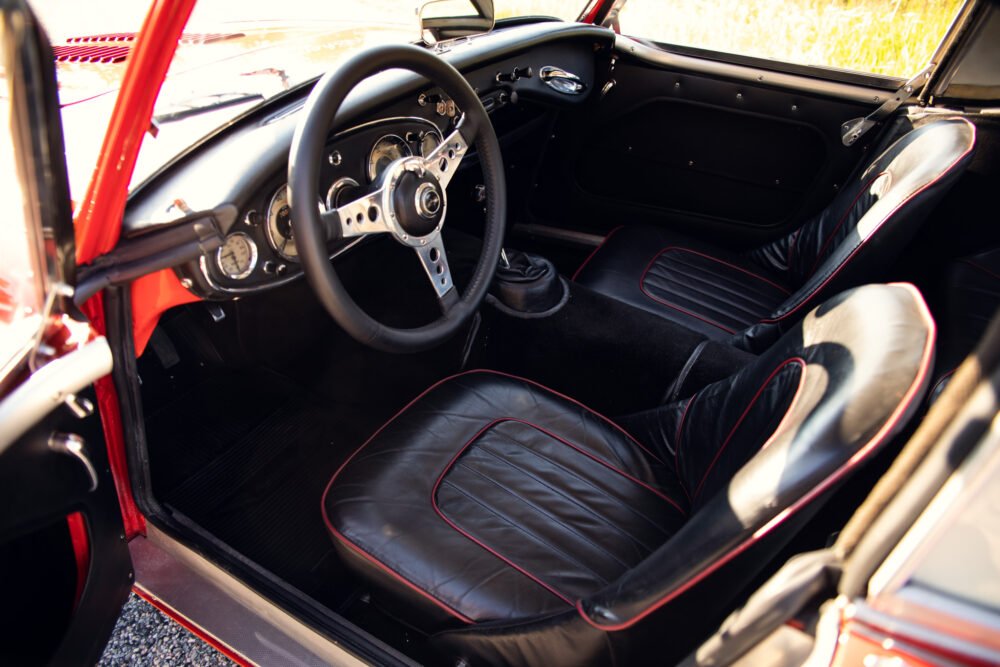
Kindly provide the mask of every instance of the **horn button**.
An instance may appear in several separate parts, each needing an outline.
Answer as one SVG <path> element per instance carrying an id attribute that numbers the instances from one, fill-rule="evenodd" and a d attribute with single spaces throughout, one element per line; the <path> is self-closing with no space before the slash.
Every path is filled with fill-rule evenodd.
<path id="1" fill-rule="evenodd" d="M 417 238 L 424 237 L 431 233 L 440 225 L 445 209 L 444 194 L 436 178 L 426 171 L 422 174 L 407 170 L 401 173 L 392 188 L 391 203 L 396 222 L 404 233 Z"/>

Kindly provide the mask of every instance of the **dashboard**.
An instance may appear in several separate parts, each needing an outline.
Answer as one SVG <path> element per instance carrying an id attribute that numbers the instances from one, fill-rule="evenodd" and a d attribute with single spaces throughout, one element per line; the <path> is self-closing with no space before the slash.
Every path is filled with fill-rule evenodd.
<path id="1" fill-rule="evenodd" d="M 176 268 L 183 286 L 204 299 L 226 299 L 277 287 L 302 276 L 287 199 L 288 158 L 292 136 L 311 86 L 305 86 L 252 111 L 199 142 L 134 190 L 129 198 L 123 224 L 123 237 L 128 238 L 171 223 L 186 211 L 210 210 L 227 203 L 241 211 L 218 252 Z M 591 25 L 544 22 L 502 29 L 447 45 L 439 55 L 459 69 L 476 91 L 491 118 L 505 154 L 505 138 L 514 137 L 533 117 L 562 107 L 584 103 L 594 94 L 598 56 L 611 52 L 613 32 Z M 396 159 L 411 155 L 427 155 L 453 128 L 462 112 L 448 96 L 414 73 L 390 69 L 363 82 L 347 97 L 332 125 L 321 166 L 318 208 L 331 209 L 366 193 L 383 169 Z M 331 260 L 367 239 L 363 236 L 329 243 Z M 463 162 L 456 177 L 479 168 L 474 148 Z M 449 200 L 456 195 L 454 180 L 449 188 Z"/>
<path id="2" fill-rule="evenodd" d="M 291 215 L 287 194 L 286 173 L 282 172 L 252 195 L 236 224 L 228 233 L 223 246 L 211 257 L 202 257 L 198 267 L 200 276 L 216 294 L 238 294 L 266 287 L 275 287 L 297 277 L 300 273 L 298 252 L 291 226 Z M 369 122 L 338 133 L 328 143 L 324 152 L 325 160 L 321 166 L 320 191 L 326 195 L 315 204 L 321 211 L 336 208 L 363 195 L 392 161 L 413 155 L 426 156 L 440 144 L 449 119 L 447 115 L 436 123 L 421 117 L 394 117 Z M 361 237 L 331 243 L 331 259 L 358 243 Z"/>

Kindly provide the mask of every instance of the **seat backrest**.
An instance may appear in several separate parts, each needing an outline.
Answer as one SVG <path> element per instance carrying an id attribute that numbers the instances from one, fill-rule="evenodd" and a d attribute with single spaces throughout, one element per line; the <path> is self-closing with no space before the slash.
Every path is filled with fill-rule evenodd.
<path id="1" fill-rule="evenodd" d="M 692 506 L 690 521 L 648 558 L 600 592 L 581 602 L 580 610 L 592 624 L 605 629 L 621 629 L 666 605 L 683 615 L 709 612 L 711 605 L 725 605 L 725 596 L 690 593 L 726 565 L 728 593 L 734 594 L 747 585 L 836 486 L 904 426 L 918 408 L 929 383 L 936 329 L 921 295 L 911 284 L 866 285 L 837 296 L 811 312 L 764 354 L 731 378 L 710 385 L 690 398 L 662 408 L 662 429 L 672 440 L 677 471 Z"/>
<path id="2" fill-rule="evenodd" d="M 849 186 L 842 189 L 828 207 L 789 235 L 751 252 L 751 258 L 799 287 L 777 310 L 759 324 L 740 334 L 739 346 L 754 351 L 762 350 L 776 339 L 785 324 L 829 296 L 877 278 L 904 248 L 933 208 L 955 182 L 971 161 L 975 143 L 975 127 L 963 118 L 950 118 L 931 122 L 903 135 L 867 167 Z"/>

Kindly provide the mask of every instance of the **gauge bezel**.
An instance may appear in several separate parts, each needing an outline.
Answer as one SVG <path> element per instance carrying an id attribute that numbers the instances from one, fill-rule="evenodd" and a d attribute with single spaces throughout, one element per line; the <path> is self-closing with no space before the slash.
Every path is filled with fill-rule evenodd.
<path id="1" fill-rule="evenodd" d="M 432 135 L 436 138 L 437 142 L 435 146 L 431 151 L 432 152 L 445 141 L 443 135 L 436 127 L 435 129 L 429 130 L 420 139 L 418 144 L 420 157 L 426 158 L 428 156 L 424 151 L 423 143 L 427 135 Z"/>
<path id="2" fill-rule="evenodd" d="M 267 210 L 267 217 L 265 223 L 265 234 L 268 242 L 272 250 L 281 258 L 289 261 L 298 262 L 297 247 L 296 248 L 296 254 L 290 255 L 279 248 L 280 244 L 276 241 L 275 236 L 276 231 L 272 225 L 272 212 L 274 209 L 275 202 L 279 195 L 285 192 L 286 203 L 287 205 L 287 182 L 278 188 L 273 194 L 269 200 Z M 294 239 L 289 239 L 289 243 L 295 244 Z"/>
<path id="3" fill-rule="evenodd" d="M 373 143 L 368 155 L 366 170 L 369 182 L 374 182 L 378 174 L 375 173 L 373 158 L 378 147 L 385 141 L 390 140 L 397 141 L 405 152 L 404 157 L 413 157 L 413 152 L 410 146 L 403 137 L 393 133 L 389 133 L 381 136 Z"/>
<path id="4" fill-rule="evenodd" d="M 336 208 L 334 199 L 339 190 L 345 187 L 349 187 L 360 188 L 361 186 L 354 178 L 345 176 L 338 179 L 332 183 L 327 192 L 325 202 L 326 210 L 332 210 Z"/>
<path id="5" fill-rule="evenodd" d="M 259 250 L 257 244 L 251 236 L 244 232 L 240 231 L 228 235 L 225 240 L 222 246 L 217 249 L 215 257 L 216 267 L 225 278 L 232 280 L 242 280 L 250 276 L 257 265 L 259 258 Z M 250 250 L 250 260 L 248 268 L 244 271 L 237 274 L 233 274 L 225 270 L 222 264 L 221 256 L 223 251 L 230 240 L 237 237 L 242 237 L 249 244 Z"/>

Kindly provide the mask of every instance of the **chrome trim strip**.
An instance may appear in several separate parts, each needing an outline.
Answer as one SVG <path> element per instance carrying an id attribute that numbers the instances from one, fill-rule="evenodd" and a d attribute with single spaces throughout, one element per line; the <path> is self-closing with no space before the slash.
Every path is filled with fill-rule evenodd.
<path id="1" fill-rule="evenodd" d="M 0 402 L 0 454 L 63 402 L 112 370 L 113 358 L 106 338 L 98 337 L 75 350 L 42 366 Z"/>
<path id="2" fill-rule="evenodd" d="M 876 106 L 881 104 L 892 95 L 894 91 L 889 91 L 810 77 L 802 76 L 682 55 L 655 48 L 628 37 L 615 35 L 615 51 L 661 67 L 749 82 L 755 84 L 791 89 L 810 94 L 833 97 Z"/>
<path id="3" fill-rule="evenodd" d="M 365 663 L 331 640 L 305 624 L 255 591 L 221 568 L 160 531 L 155 526 L 147 524 L 147 537 L 136 537 L 128 544 L 135 571 L 135 587 L 255 665 L 342 665 L 346 667 L 359 667 Z"/>
<path id="4" fill-rule="evenodd" d="M 570 242 L 586 246 L 597 247 L 602 243 L 605 237 L 600 235 L 580 232 L 546 225 L 532 224 L 514 224 L 511 231 L 515 234 L 522 235 L 530 235 Z"/>

